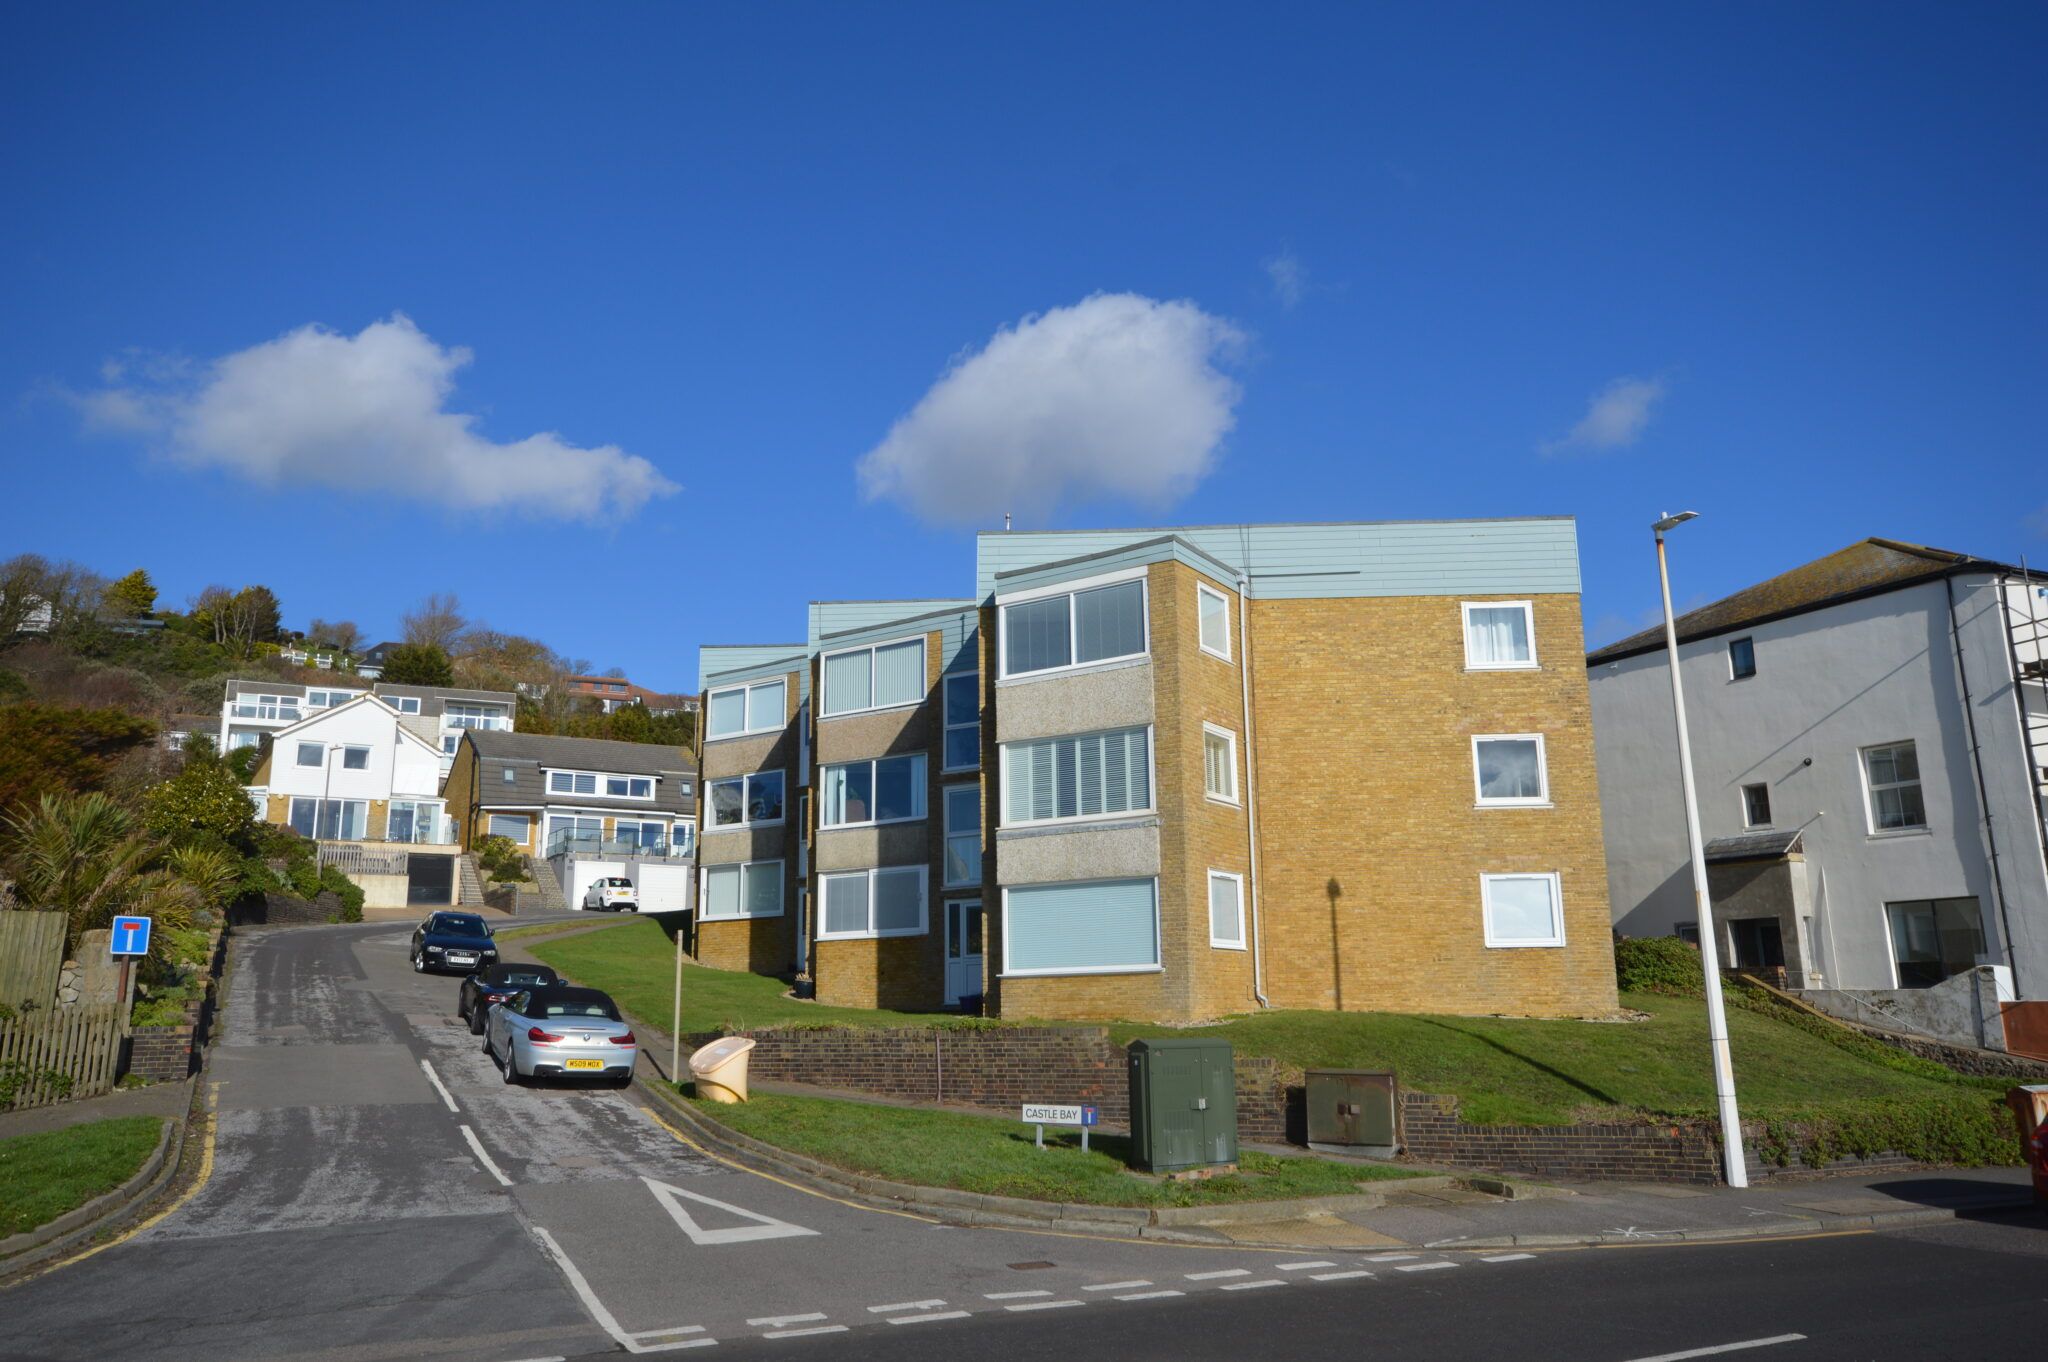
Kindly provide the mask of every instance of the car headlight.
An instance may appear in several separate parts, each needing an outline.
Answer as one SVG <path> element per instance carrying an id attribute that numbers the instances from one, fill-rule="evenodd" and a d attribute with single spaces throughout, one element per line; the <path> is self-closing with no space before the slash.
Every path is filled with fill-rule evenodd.
<path id="1" fill-rule="evenodd" d="M 429 944 L 424 949 L 429 953 L 441 953 L 443 949 L 441 946 Z"/>

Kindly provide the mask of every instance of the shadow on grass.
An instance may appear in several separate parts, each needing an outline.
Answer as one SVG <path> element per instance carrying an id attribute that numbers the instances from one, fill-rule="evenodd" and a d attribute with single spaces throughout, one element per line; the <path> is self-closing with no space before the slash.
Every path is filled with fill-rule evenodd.
<path id="1" fill-rule="evenodd" d="M 1624 1100 L 1551 1065 L 1538 1060 L 1491 1036 L 1435 1018 L 1420 1018 L 1424 1023 L 1479 1042 L 1535 1070 L 1550 1075 L 1570 1087 L 1605 1105 L 1614 1106 L 1630 1106 Z"/>

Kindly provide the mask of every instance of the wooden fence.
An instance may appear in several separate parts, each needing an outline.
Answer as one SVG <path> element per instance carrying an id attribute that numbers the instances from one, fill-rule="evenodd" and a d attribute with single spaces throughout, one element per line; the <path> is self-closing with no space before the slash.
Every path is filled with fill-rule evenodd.
<path id="1" fill-rule="evenodd" d="M 26 1002 L 45 1007 L 55 1002 L 64 955 L 65 919 L 64 913 L 16 910 L 0 912 L 0 1003 L 18 1009 Z"/>
<path id="2" fill-rule="evenodd" d="M 13 1105 L 34 1106 L 105 1093 L 113 1089 L 126 1028 L 125 1007 L 119 1003 L 53 1007 L 45 1005 L 0 1023 L 0 1092 L 20 1081 Z M 69 1082 L 50 1078 L 51 1074 L 68 1076 Z"/>

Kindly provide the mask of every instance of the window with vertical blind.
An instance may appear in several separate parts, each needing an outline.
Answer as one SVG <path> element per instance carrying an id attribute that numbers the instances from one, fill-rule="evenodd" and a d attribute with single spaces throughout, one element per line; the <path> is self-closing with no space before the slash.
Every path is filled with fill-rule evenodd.
<path id="1" fill-rule="evenodd" d="M 919 638 L 829 653 L 822 658 L 823 691 L 821 713 L 825 717 L 919 703 L 925 698 L 925 639 Z"/>
<path id="2" fill-rule="evenodd" d="M 701 871 L 701 918 L 707 921 L 781 916 L 783 912 L 782 893 L 782 861 L 759 861 L 741 864 L 703 867 Z"/>
<path id="3" fill-rule="evenodd" d="M 925 867 L 884 868 L 822 875 L 820 940 L 920 935 L 928 931 Z"/>
<path id="4" fill-rule="evenodd" d="M 1147 972 L 1160 968 L 1157 880 L 1149 878 L 1012 886 L 1004 890 L 1003 970 L 1007 975 L 1039 975 Z"/>
<path id="5" fill-rule="evenodd" d="M 706 698 L 707 720 L 706 738 L 714 739 L 781 730 L 787 722 L 785 679 L 776 679 L 714 690 Z"/>
<path id="6" fill-rule="evenodd" d="M 1004 796 L 1003 821 L 1005 826 L 1091 818 L 1151 811 L 1150 728 L 1133 728 L 1005 744 L 1001 749 Z"/>
<path id="7" fill-rule="evenodd" d="M 1000 604 L 1001 676 L 1013 677 L 1080 665 L 1144 656 L 1147 651 L 1146 586 L 1142 575 L 1100 586 Z"/>
<path id="8" fill-rule="evenodd" d="M 1243 877 L 1235 873 L 1211 870 L 1208 874 L 1211 946 L 1215 948 L 1245 950 Z"/>

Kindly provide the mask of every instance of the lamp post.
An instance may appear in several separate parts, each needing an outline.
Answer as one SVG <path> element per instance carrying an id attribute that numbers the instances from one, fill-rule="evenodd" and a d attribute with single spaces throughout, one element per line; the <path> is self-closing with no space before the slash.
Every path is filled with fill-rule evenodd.
<path id="1" fill-rule="evenodd" d="M 1681 677 L 1664 533 L 1698 516 L 1696 512 L 1686 511 L 1663 517 L 1653 525 L 1658 563 L 1692 877 L 1695 897 L 1717 1105 L 1723 1140 L 1725 1178 L 1732 1188 L 1748 1185 L 1720 975 L 1718 933 L 1713 920 Z"/>

